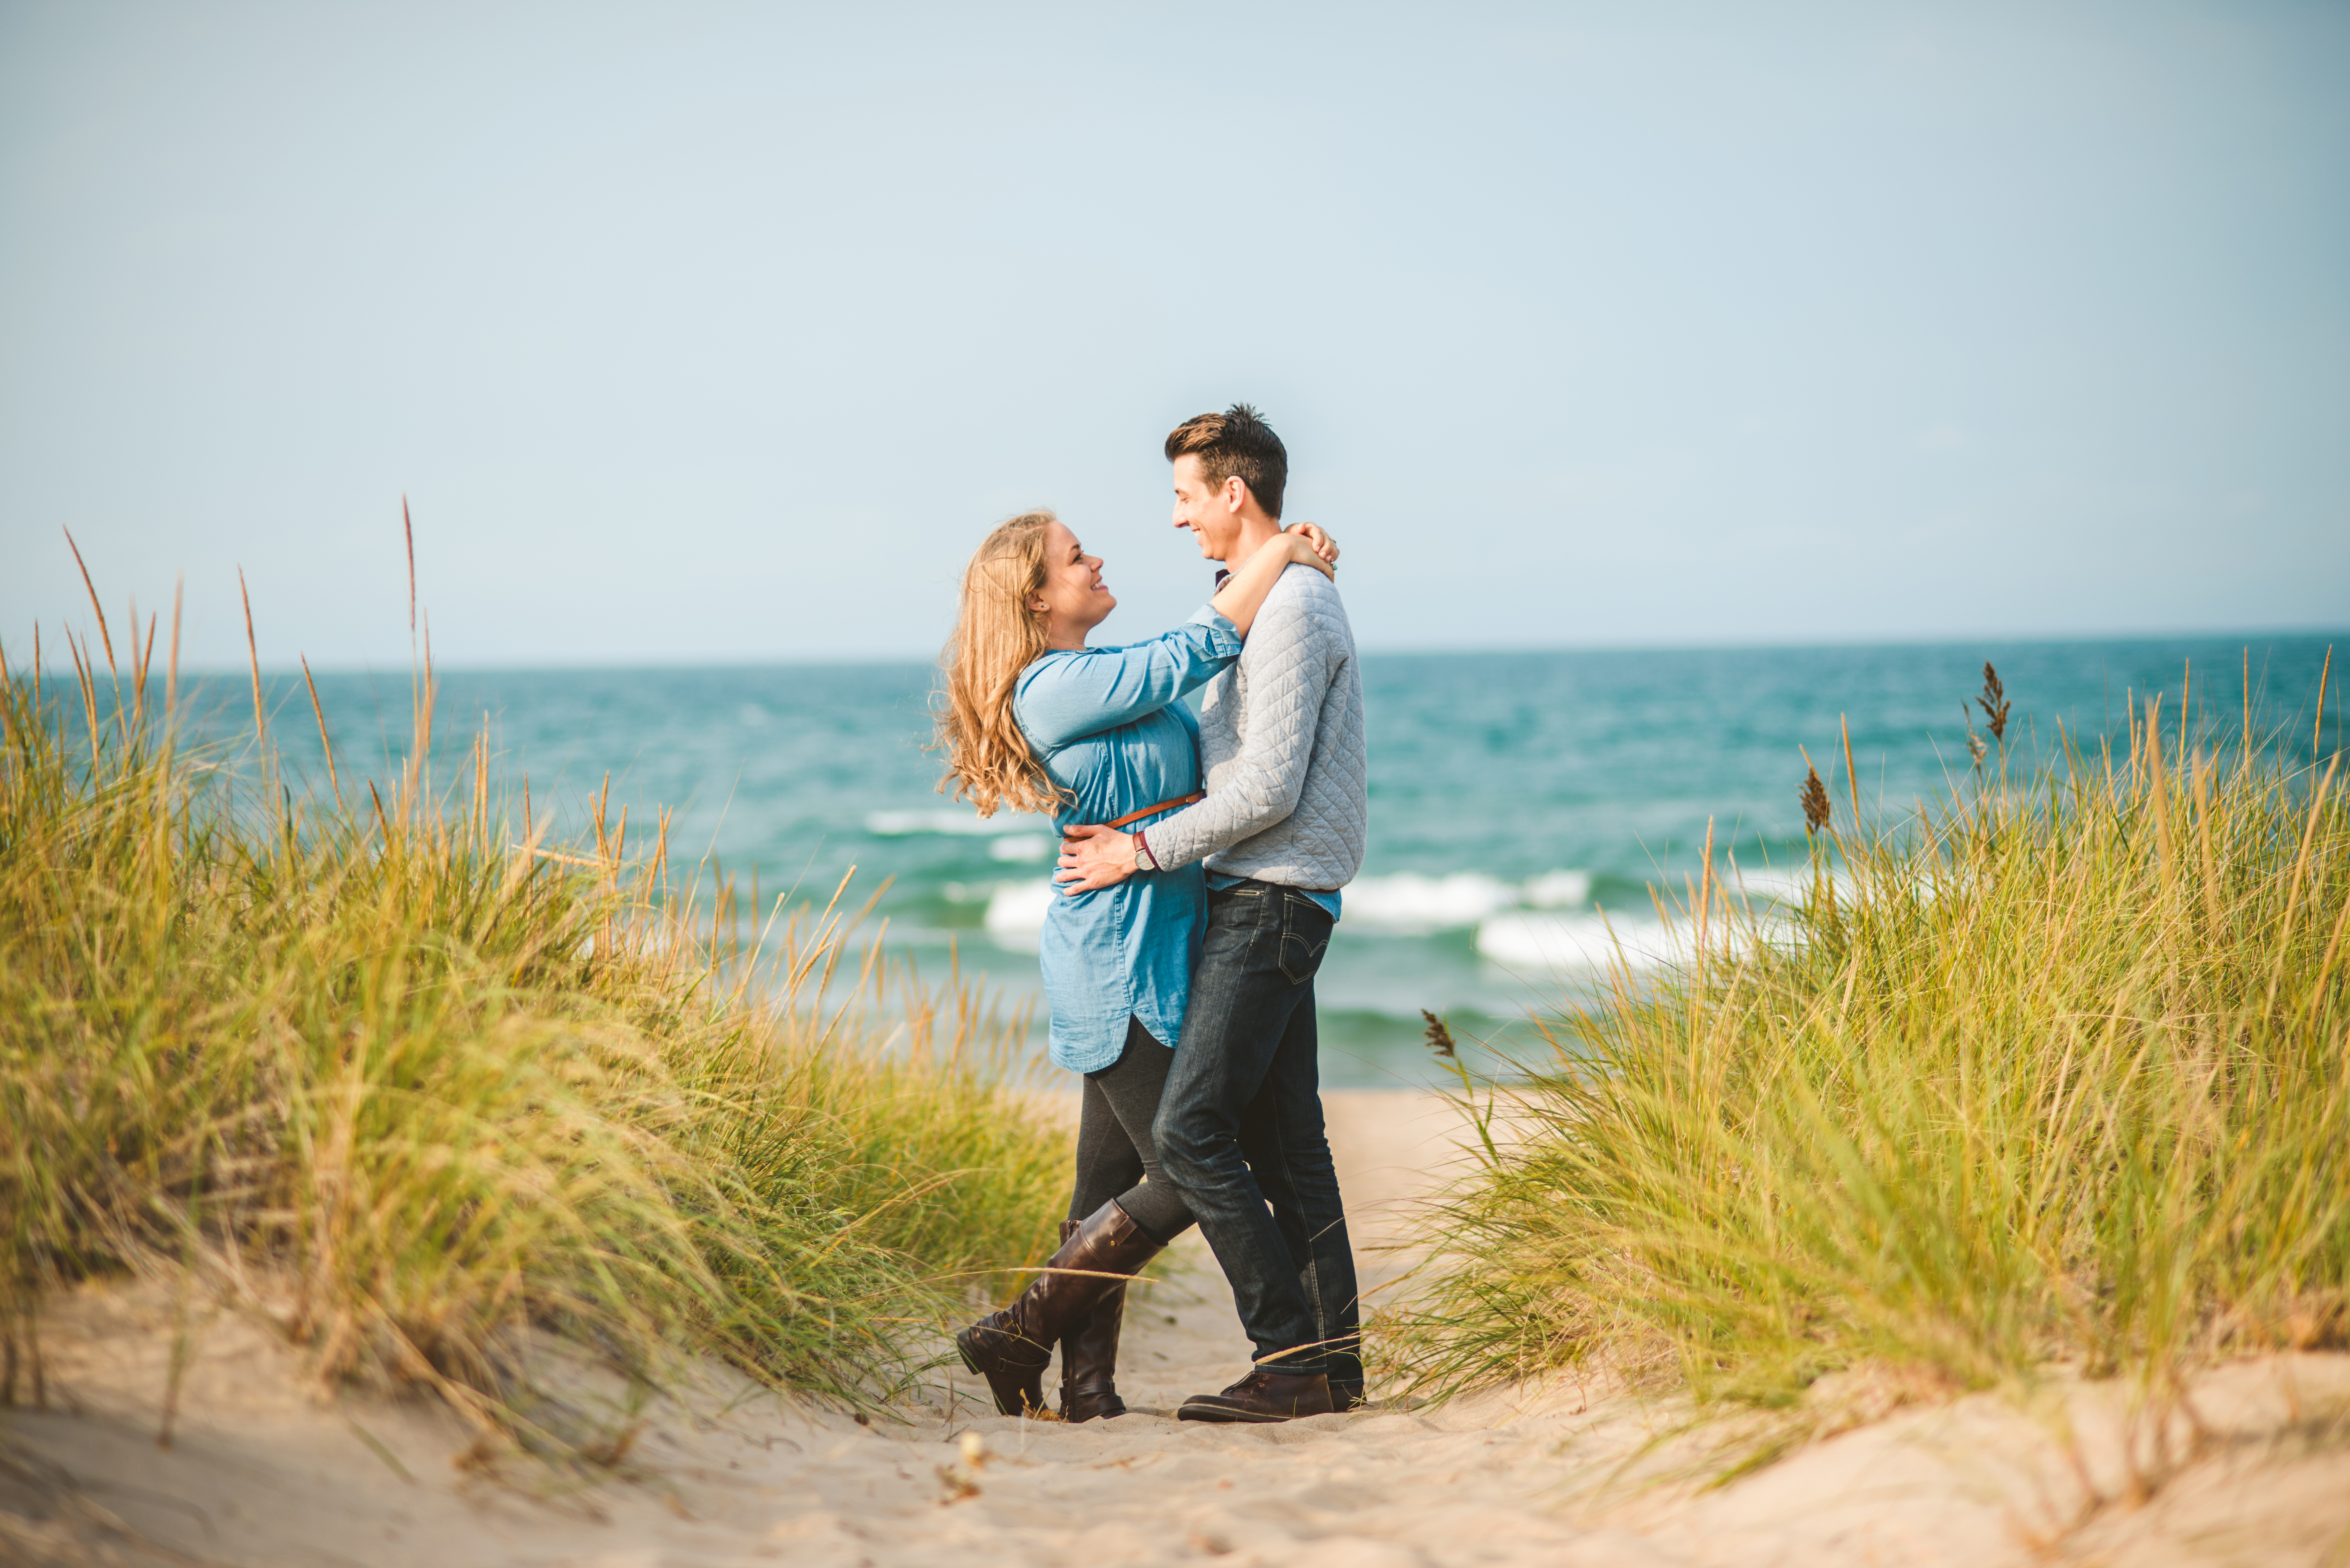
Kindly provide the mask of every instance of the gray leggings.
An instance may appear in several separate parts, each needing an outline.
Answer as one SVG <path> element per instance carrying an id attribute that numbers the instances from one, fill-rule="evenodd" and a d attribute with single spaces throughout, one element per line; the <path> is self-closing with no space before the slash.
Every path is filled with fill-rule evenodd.
<path id="1" fill-rule="evenodd" d="M 1175 1053 L 1132 1018 L 1120 1058 L 1108 1067 L 1084 1075 L 1071 1220 L 1081 1220 L 1113 1199 L 1151 1240 L 1164 1246 L 1194 1223 L 1190 1209 L 1160 1168 L 1151 1130 Z"/>

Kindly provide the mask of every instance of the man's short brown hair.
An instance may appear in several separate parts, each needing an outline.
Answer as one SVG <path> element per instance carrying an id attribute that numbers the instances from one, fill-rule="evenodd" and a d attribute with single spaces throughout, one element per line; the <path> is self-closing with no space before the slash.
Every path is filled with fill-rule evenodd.
<path id="1" fill-rule="evenodd" d="M 1165 440 L 1165 456 L 1171 462 L 1186 453 L 1199 456 L 1206 481 L 1211 489 L 1221 489 L 1227 479 L 1238 475 L 1269 517 L 1280 518 L 1286 476 L 1286 452 L 1282 441 L 1252 406 L 1238 402 L 1222 413 L 1203 413 L 1180 423 Z"/>

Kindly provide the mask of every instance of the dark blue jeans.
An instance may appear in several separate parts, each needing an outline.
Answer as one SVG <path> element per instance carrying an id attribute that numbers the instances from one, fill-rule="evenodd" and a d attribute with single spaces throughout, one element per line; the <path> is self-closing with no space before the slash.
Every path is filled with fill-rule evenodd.
<path id="1" fill-rule="evenodd" d="M 1313 981 L 1334 928 L 1331 915 L 1295 890 L 1252 879 L 1211 895 L 1202 956 L 1195 971 L 1182 1037 L 1160 1105 L 1153 1135 L 1164 1170 L 1179 1187 L 1234 1291 L 1237 1309 L 1261 1364 L 1273 1372 L 1327 1373 L 1335 1387 L 1352 1397 L 1360 1390 L 1359 1306 L 1350 1244 L 1318 1095 L 1317 1040 Z"/>

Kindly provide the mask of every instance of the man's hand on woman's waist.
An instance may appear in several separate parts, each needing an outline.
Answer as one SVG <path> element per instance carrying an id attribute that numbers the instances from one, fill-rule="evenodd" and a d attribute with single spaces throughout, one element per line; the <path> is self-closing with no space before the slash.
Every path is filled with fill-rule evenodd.
<path id="1" fill-rule="evenodd" d="M 1147 853 L 1139 845 L 1140 835 L 1104 826 L 1087 826 L 1067 829 L 1063 838 L 1055 880 L 1068 897 L 1117 885 L 1134 873 L 1138 854 Z"/>

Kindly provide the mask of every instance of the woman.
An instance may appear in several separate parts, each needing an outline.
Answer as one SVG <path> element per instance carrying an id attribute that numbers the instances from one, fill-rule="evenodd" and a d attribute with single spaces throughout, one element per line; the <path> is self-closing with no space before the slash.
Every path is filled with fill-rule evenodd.
<path id="1" fill-rule="evenodd" d="M 1104 823 L 1136 828 L 1199 797 L 1197 721 L 1179 699 L 1229 666 L 1275 580 L 1294 562 L 1331 573 L 1336 548 L 1311 524 L 1272 539 L 1224 579 L 1211 605 L 1173 632 L 1128 647 L 1089 649 L 1086 639 L 1117 605 L 1094 558 L 1054 514 L 1038 510 L 1001 524 L 979 547 L 962 578 L 959 619 L 941 662 L 947 698 L 937 729 L 957 793 L 988 816 L 1001 805 L 1055 815 L 1058 826 Z M 1054 899 L 1039 943 L 1054 1061 L 1084 1075 L 1074 1197 L 1058 1251 L 1017 1300 L 956 1335 L 963 1362 L 987 1379 L 1000 1411 L 1012 1416 L 1043 1409 L 1041 1378 L 1055 1342 L 1063 1346 L 1062 1417 L 1072 1423 L 1125 1413 L 1113 1378 L 1125 1282 L 1193 1221 L 1178 1191 L 1161 1176 L 1149 1132 L 1180 1033 L 1207 907 L 1203 874 L 1196 864 L 1169 873 L 1148 869 L 1113 888 Z"/>

